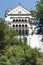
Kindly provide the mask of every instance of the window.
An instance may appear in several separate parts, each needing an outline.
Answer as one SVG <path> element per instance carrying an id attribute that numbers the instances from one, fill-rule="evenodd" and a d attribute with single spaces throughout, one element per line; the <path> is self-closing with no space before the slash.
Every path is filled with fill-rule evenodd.
<path id="1" fill-rule="evenodd" d="M 15 26 L 18 27 L 18 25 Z"/>
<path id="2" fill-rule="evenodd" d="M 12 26 L 15 27 L 15 25 Z"/>
<path id="3" fill-rule="evenodd" d="M 19 19 L 16 19 L 16 23 L 18 20 Z"/>
<path id="4" fill-rule="evenodd" d="M 22 21 L 24 21 L 23 18 Z"/>
<path id="5" fill-rule="evenodd" d="M 24 26 L 27 27 L 27 25 Z"/>
<path id="6" fill-rule="evenodd" d="M 24 27 L 24 25 L 21 26 Z"/>
<path id="7" fill-rule="evenodd" d="M 21 25 L 18 26 L 21 27 Z"/>
<path id="8" fill-rule="evenodd" d="M 26 18 L 25 21 L 27 21 Z"/>
<path id="9" fill-rule="evenodd" d="M 13 23 L 15 20 L 14 18 Z"/>
<path id="10" fill-rule="evenodd" d="M 25 33 L 26 33 L 27 36 L 28 34 L 28 30 L 27 29 Z"/>
<path id="11" fill-rule="evenodd" d="M 24 28 L 22 31 L 22 35 L 24 35 Z"/>
<path id="12" fill-rule="evenodd" d="M 20 18 L 19 21 L 21 21 Z"/>
<path id="13" fill-rule="evenodd" d="M 21 30 L 19 30 L 19 35 L 21 35 Z"/>

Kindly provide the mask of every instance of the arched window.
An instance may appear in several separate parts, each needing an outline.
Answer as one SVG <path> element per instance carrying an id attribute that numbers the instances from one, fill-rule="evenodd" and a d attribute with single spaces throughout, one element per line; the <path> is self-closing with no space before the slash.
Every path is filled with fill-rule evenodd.
<path id="1" fill-rule="evenodd" d="M 18 27 L 18 25 L 15 26 Z"/>
<path id="2" fill-rule="evenodd" d="M 22 23 L 24 21 L 22 18 Z"/>
<path id="3" fill-rule="evenodd" d="M 18 26 L 21 27 L 21 25 Z"/>
<path id="4" fill-rule="evenodd" d="M 27 21 L 26 18 L 25 21 Z"/>
<path id="5" fill-rule="evenodd" d="M 12 21 L 15 22 L 15 19 Z"/>
<path id="6" fill-rule="evenodd" d="M 18 20 L 19 19 L 16 19 L 16 23 Z"/>
<path id="7" fill-rule="evenodd" d="M 27 27 L 27 24 L 24 26 Z"/>
<path id="8" fill-rule="evenodd" d="M 24 27 L 24 25 L 21 26 Z"/>
<path id="9" fill-rule="evenodd" d="M 15 27 L 14 23 L 13 26 L 14 27 Z"/>
<path id="10" fill-rule="evenodd" d="M 19 21 L 21 21 L 20 18 Z"/>

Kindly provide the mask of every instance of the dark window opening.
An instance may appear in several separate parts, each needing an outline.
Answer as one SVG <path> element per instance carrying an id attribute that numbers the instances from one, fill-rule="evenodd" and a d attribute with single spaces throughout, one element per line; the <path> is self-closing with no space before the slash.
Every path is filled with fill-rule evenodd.
<path id="1" fill-rule="evenodd" d="M 23 18 L 22 21 L 24 21 Z"/>
<path id="2" fill-rule="evenodd" d="M 26 30 L 26 35 L 28 35 L 28 30 Z"/>
<path id="3" fill-rule="evenodd" d="M 19 30 L 19 35 L 21 35 L 21 30 Z"/>
<path id="4" fill-rule="evenodd" d="M 24 26 L 27 27 L 27 25 Z"/>
<path id="5" fill-rule="evenodd" d="M 24 25 L 21 26 L 24 27 Z"/>
<path id="6" fill-rule="evenodd" d="M 18 25 L 15 26 L 18 27 Z"/>
<path id="7" fill-rule="evenodd" d="M 15 20 L 14 18 L 13 23 Z"/>
<path id="8" fill-rule="evenodd" d="M 16 23 L 18 21 L 16 18 Z"/>
<path id="9" fill-rule="evenodd" d="M 22 30 L 22 35 L 24 35 L 24 30 Z"/>
<path id="10" fill-rule="evenodd" d="M 12 26 L 15 27 L 15 25 Z"/>
<path id="11" fill-rule="evenodd" d="M 25 21 L 27 21 L 26 18 Z"/>
<path id="12" fill-rule="evenodd" d="M 21 25 L 18 26 L 21 27 Z"/>
<path id="13" fill-rule="evenodd" d="M 19 21 L 21 21 L 20 18 Z"/>

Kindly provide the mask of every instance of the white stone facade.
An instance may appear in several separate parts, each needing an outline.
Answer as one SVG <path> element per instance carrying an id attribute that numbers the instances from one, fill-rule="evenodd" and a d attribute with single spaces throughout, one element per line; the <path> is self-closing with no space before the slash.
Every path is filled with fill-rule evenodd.
<path id="1" fill-rule="evenodd" d="M 19 35 L 24 36 L 27 38 L 28 45 L 29 45 L 33 48 L 37 47 L 38 48 L 40 47 L 40 43 L 39 45 L 40 41 L 40 40 L 38 36 L 40 35 L 34 35 L 36 34 L 32 35 L 31 35 L 33 31 L 34 33 L 34 28 L 35 26 L 31 23 L 34 23 L 34 16 L 33 18 L 30 12 L 31 11 L 26 10 L 25 8 L 20 5 L 17 6 L 17 7 L 13 9 L 8 11 L 7 9 L 5 15 L 5 17 L 6 15 L 5 20 L 9 27 L 17 31 L 18 32 L 18 36 L 21 36 Z M 41 37 L 40 36 L 40 38 L 41 38 Z"/>

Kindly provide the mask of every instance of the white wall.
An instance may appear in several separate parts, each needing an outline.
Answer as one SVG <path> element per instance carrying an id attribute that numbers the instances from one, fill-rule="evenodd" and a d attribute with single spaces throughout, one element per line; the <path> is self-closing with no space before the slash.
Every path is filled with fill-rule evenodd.
<path id="1" fill-rule="evenodd" d="M 35 35 L 35 33 L 32 37 L 30 34 L 27 38 L 28 45 L 30 45 L 30 47 L 34 48 L 37 47 L 35 48 L 40 48 L 43 53 L 43 44 L 42 46 L 43 43 L 41 41 L 42 35 Z"/>

